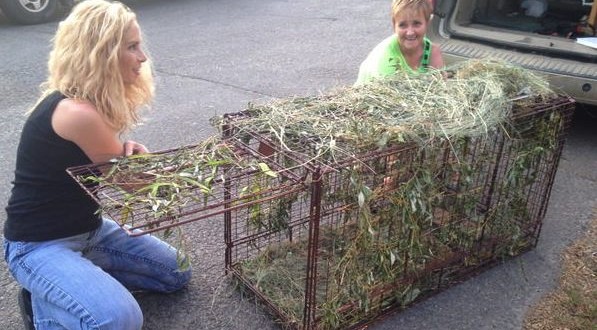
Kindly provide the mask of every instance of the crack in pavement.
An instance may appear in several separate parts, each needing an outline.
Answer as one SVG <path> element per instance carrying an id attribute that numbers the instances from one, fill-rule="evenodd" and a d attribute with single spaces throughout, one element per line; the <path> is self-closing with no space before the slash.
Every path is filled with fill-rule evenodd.
<path id="1" fill-rule="evenodd" d="M 175 73 L 169 72 L 156 68 L 154 71 L 161 74 L 176 77 L 187 78 L 206 82 L 235 89 L 250 93 L 268 97 L 275 98 L 276 96 L 274 95 L 247 88 L 233 84 L 206 78 L 190 75 Z"/>

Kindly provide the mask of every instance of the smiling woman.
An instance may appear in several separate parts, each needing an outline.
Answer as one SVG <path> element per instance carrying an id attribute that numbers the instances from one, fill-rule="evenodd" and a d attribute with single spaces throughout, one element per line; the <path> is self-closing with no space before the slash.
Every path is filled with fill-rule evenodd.
<path id="1" fill-rule="evenodd" d="M 57 17 L 63 10 L 72 7 L 76 0 L 2 0 L 0 3 L 0 8 L 6 17 L 12 22 L 20 24 L 37 24 L 49 21 Z"/>
<path id="2" fill-rule="evenodd" d="M 433 1 L 425 0 L 393 0 L 391 8 L 393 34 L 386 38 L 375 47 L 361 64 L 355 85 L 361 85 L 375 79 L 379 79 L 400 72 L 411 74 L 425 73 L 430 69 L 440 69 L 444 66 L 441 51 L 437 45 L 433 45 L 426 35 L 433 9 Z"/>

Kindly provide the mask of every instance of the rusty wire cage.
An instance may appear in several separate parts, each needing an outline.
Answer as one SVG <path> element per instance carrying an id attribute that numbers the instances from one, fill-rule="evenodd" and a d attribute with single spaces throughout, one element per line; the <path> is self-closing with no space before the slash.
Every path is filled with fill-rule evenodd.
<path id="1" fill-rule="evenodd" d="M 205 143 L 166 150 L 154 153 L 116 159 L 109 162 L 92 164 L 69 168 L 67 171 L 92 198 L 99 204 L 101 212 L 116 221 L 132 236 L 136 236 L 159 231 L 166 231 L 184 224 L 224 214 L 230 210 L 260 203 L 295 190 L 301 186 L 295 184 L 301 180 L 291 172 L 278 167 L 273 157 L 263 157 L 256 159 L 249 154 L 222 141 L 209 141 Z"/>
<path id="2" fill-rule="evenodd" d="M 216 216 L 224 218 L 225 267 L 249 291 L 259 297 L 285 327 L 330 329 L 360 326 L 387 312 L 410 305 L 502 259 L 518 255 L 536 245 L 564 141 L 575 103 L 564 96 L 550 100 L 515 106 L 511 121 L 485 136 L 432 141 L 424 146 L 413 142 L 316 158 L 318 139 L 297 139 L 291 148 L 280 145 L 265 132 L 241 132 L 236 125 L 247 115 L 242 113 L 226 115 L 223 129 L 223 139 L 186 147 L 67 169 L 69 173 L 100 206 L 100 210 L 116 220 L 132 235 L 141 235 Z"/>
<path id="3" fill-rule="evenodd" d="M 225 139 L 250 155 L 273 157 L 280 168 L 293 169 L 302 183 L 292 183 L 294 189 L 255 204 L 229 210 L 226 214 L 226 268 L 278 318 L 285 328 L 328 329 L 358 327 L 390 311 L 405 307 L 457 282 L 503 259 L 518 255 L 534 247 L 537 242 L 567 130 L 574 110 L 574 101 L 563 96 L 551 100 L 515 106 L 510 122 L 482 137 L 464 137 L 448 141 L 439 139 L 423 146 L 411 142 L 324 159 L 314 157 L 313 141 L 301 140 L 291 150 L 279 145 L 264 132 L 239 132 L 235 125 L 246 115 L 242 113 L 227 115 L 223 131 Z"/>

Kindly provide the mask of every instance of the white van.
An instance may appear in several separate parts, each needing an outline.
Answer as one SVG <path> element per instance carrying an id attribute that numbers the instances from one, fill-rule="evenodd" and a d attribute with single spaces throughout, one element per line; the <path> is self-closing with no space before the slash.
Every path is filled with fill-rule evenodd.
<path id="1" fill-rule="evenodd" d="M 595 32 L 597 16 L 597 2 L 584 0 L 435 0 L 435 13 L 428 35 L 433 42 L 440 44 L 446 64 L 471 58 L 495 57 L 526 68 L 546 76 L 554 89 L 575 98 L 578 102 L 597 105 L 597 36 Z"/>

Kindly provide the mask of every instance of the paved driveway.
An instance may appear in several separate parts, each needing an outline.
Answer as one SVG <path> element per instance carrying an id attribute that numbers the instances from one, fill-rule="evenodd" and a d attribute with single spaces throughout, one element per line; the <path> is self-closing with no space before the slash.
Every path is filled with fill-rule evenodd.
<path id="1" fill-rule="evenodd" d="M 158 93 L 154 108 L 146 114 L 148 122 L 133 133 L 132 137 L 143 141 L 154 150 L 165 149 L 195 142 L 214 133 L 207 120 L 215 114 L 242 110 L 247 102 L 294 95 L 310 95 L 354 82 L 360 62 L 371 48 L 390 32 L 389 4 L 386 0 L 300 1 L 278 0 L 140 0 L 129 2 L 138 14 L 154 59 L 157 75 Z M 407 310 L 372 325 L 371 329 L 519 329 L 526 309 L 554 286 L 559 270 L 559 256 L 563 248 L 581 234 L 597 202 L 597 120 L 589 116 L 577 117 L 565 148 L 553 189 L 539 244 L 535 250 L 499 265 L 468 281 L 443 292 Z M 145 313 L 145 329 L 276 329 L 268 315 L 249 298 L 240 296 L 236 290 L 227 285 L 223 273 L 222 227 L 218 219 L 186 226 L 186 240 L 194 263 L 195 275 L 188 289 L 173 295 L 142 295 L 137 297 Z M 37 87 L 44 78 L 46 55 L 56 22 L 34 26 L 11 26 L 0 17 L 0 134 L 2 142 L 0 156 L 0 199 L 4 206 L 9 196 L 16 146 L 24 118 L 22 114 L 37 98 Z M 8 273 L 4 264 L 0 262 L 0 329 L 21 329 L 16 303 L 17 286 Z M 5 215 L 2 211 L 0 221 L 4 223 Z"/>

